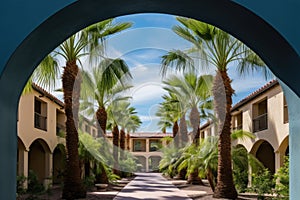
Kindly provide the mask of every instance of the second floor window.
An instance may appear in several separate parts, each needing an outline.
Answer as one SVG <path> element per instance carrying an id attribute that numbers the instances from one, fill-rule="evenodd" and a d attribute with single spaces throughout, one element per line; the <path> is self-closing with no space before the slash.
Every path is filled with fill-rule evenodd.
<path id="1" fill-rule="evenodd" d="M 261 131 L 267 129 L 268 129 L 268 125 L 267 108 L 267 99 L 266 99 L 262 101 L 253 105 L 253 132 L 256 132 Z"/>
<path id="2" fill-rule="evenodd" d="M 242 112 L 239 113 L 233 116 L 233 121 L 234 119 L 233 124 L 233 130 L 242 130 L 242 126 L 243 122 Z"/>
<path id="3" fill-rule="evenodd" d="M 34 127 L 43 130 L 47 131 L 47 105 L 46 103 L 42 101 L 37 98 L 35 98 L 34 103 Z"/>
<path id="4" fill-rule="evenodd" d="M 146 152 L 146 140 L 134 140 L 133 147 L 134 147 L 133 150 L 135 152 Z"/>

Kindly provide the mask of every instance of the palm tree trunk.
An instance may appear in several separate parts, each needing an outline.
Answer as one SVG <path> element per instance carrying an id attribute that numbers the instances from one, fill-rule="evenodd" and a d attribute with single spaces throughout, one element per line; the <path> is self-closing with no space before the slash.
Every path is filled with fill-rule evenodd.
<path id="1" fill-rule="evenodd" d="M 180 146 L 180 147 L 184 147 L 188 142 L 188 133 L 186 121 L 185 116 L 185 114 L 183 114 L 183 115 L 180 119 L 179 130 Z"/>
<path id="2" fill-rule="evenodd" d="M 96 118 L 98 122 L 97 125 L 98 133 L 98 137 L 105 137 L 106 132 L 107 114 L 105 108 L 106 107 L 99 107 L 97 111 L 96 112 Z M 95 182 L 97 183 L 101 183 L 108 184 L 108 177 L 104 168 L 103 163 L 99 163 L 99 167 L 101 172 L 100 176 L 97 172 L 95 178 L 96 178 Z M 100 148 L 100 152 L 104 151 L 104 147 L 102 145 Z"/>
<path id="3" fill-rule="evenodd" d="M 194 145 L 195 143 L 196 147 L 199 143 L 199 134 L 200 118 L 200 114 L 198 110 L 196 105 L 192 107 L 190 114 L 190 120 L 192 127 L 192 139 Z"/>
<path id="4" fill-rule="evenodd" d="M 102 163 L 97 164 L 99 165 L 99 170 L 100 168 L 101 173 L 99 174 L 96 169 L 97 169 L 97 166 L 95 166 L 95 172 L 94 172 L 96 175 L 95 179 L 96 177 L 95 183 L 99 183 L 108 184 L 109 182 L 107 174 L 105 170 L 104 164 Z"/>
<path id="5" fill-rule="evenodd" d="M 206 174 L 207 179 L 211 188 L 213 192 L 215 191 L 215 187 L 214 178 L 213 174 L 210 168 L 208 168 Z"/>
<path id="6" fill-rule="evenodd" d="M 120 150 L 121 148 L 120 155 L 120 159 L 126 159 L 124 158 L 125 144 L 125 132 L 123 128 L 120 130 Z"/>
<path id="7" fill-rule="evenodd" d="M 117 125 L 114 125 L 112 132 L 113 138 L 113 155 L 114 161 L 113 172 L 118 175 L 119 173 L 119 169 L 118 171 L 119 167 L 118 165 L 119 153 L 118 151 L 119 147 L 119 129 Z"/>
<path id="8" fill-rule="evenodd" d="M 237 198 L 237 192 L 234 185 L 233 180 L 232 170 L 231 147 L 231 115 L 232 99 L 232 95 L 234 91 L 231 86 L 231 81 L 228 75 L 226 70 L 218 71 L 214 81 L 213 92 L 215 103 L 215 109 L 218 119 L 224 120 L 224 123 L 219 123 L 218 129 L 219 133 L 218 154 L 219 152 L 218 161 L 218 167 L 217 184 L 213 196 L 216 198 L 228 198 L 233 199 Z M 225 88 L 225 98 L 220 94 L 224 93 Z"/>
<path id="9" fill-rule="evenodd" d="M 173 139 L 175 147 L 178 147 L 179 146 L 179 142 L 178 129 L 179 131 L 178 121 L 176 120 L 173 125 L 172 131 L 173 133 Z"/>
<path id="10" fill-rule="evenodd" d="M 198 168 L 196 168 L 193 172 L 189 174 L 187 181 L 188 184 L 199 185 L 204 185 L 201 178 L 200 178 L 198 174 L 199 174 Z"/>
<path id="11" fill-rule="evenodd" d="M 190 114 L 190 120 L 192 127 L 192 140 L 195 147 L 199 144 L 199 134 L 200 118 L 200 114 L 198 110 L 196 105 L 192 107 Z M 200 185 L 204 185 L 201 179 L 198 174 L 199 174 L 198 168 L 194 168 L 196 169 L 190 174 L 189 174 L 187 182 L 189 184 Z"/>
<path id="12" fill-rule="evenodd" d="M 100 106 L 102 107 L 99 107 L 96 113 L 96 117 L 98 122 L 98 137 L 104 137 L 106 133 L 107 116 L 107 114 L 106 110 L 104 106 Z"/>
<path id="13" fill-rule="evenodd" d="M 126 148 L 129 152 L 130 148 L 130 133 L 128 132 L 126 136 L 126 137 L 127 148 Z"/>
<path id="14" fill-rule="evenodd" d="M 79 72 L 78 66 L 76 65 L 76 61 L 70 61 L 66 63 L 66 66 L 62 78 L 64 97 L 66 120 L 66 143 L 67 153 L 66 172 L 64 182 L 63 192 L 62 197 L 65 199 L 74 199 L 83 198 L 86 196 L 86 192 L 82 184 L 80 176 L 80 170 L 78 150 L 78 145 L 79 141 L 77 128 L 78 126 L 78 118 L 79 104 L 80 90 L 81 78 Z"/>

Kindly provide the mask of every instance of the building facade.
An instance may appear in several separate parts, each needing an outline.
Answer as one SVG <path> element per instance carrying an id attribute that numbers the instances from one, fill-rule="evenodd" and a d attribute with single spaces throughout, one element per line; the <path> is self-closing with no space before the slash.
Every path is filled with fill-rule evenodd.
<path id="1" fill-rule="evenodd" d="M 157 171 L 158 169 L 159 163 L 163 155 L 161 151 L 162 147 L 164 147 L 168 145 L 168 140 L 164 140 L 163 138 L 168 137 L 172 137 L 172 135 L 168 133 L 147 133 L 141 132 L 143 133 L 132 133 L 128 138 L 128 134 L 127 136 L 127 140 L 126 138 L 125 143 L 126 150 L 130 152 L 131 154 L 137 158 L 138 171 L 146 172 Z M 112 137 L 111 133 L 107 133 L 107 137 L 110 141 L 112 144 Z"/>
<path id="2" fill-rule="evenodd" d="M 66 117 L 64 113 L 64 103 L 37 85 L 33 84 L 33 90 L 29 93 L 23 94 L 19 100 L 18 119 L 17 123 L 18 133 L 18 140 L 17 173 L 19 176 L 24 175 L 26 178 L 32 170 L 37 176 L 40 182 L 46 187 L 53 183 L 61 183 L 63 170 L 65 166 L 65 123 Z M 90 121 L 85 118 L 82 119 L 80 125 L 82 130 L 87 132 L 95 137 L 97 132 L 95 126 Z"/>
<path id="3" fill-rule="evenodd" d="M 273 80 L 252 93 L 233 106 L 231 111 L 232 115 L 232 130 L 244 130 L 252 133 L 255 135 L 255 139 L 246 139 L 234 141 L 233 146 L 238 145 L 243 147 L 250 153 L 254 155 L 274 174 L 283 164 L 284 160 L 284 156 L 288 155 L 289 151 L 288 145 L 289 135 L 289 129 L 288 108 L 282 89 L 277 80 Z M 201 127 L 202 138 L 203 137 L 217 134 L 215 123 L 208 122 Z"/>

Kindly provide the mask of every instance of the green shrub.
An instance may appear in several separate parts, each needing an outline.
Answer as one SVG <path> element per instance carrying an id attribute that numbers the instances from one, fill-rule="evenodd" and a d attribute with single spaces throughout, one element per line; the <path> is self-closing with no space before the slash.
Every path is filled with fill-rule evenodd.
<path id="1" fill-rule="evenodd" d="M 43 184 L 40 183 L 37 176 L 34 171 L 30 170 L 29 169 L 28 178 L 28 187 L 27 192 L 33 194 L 38 194 L 44 191 L 45 189 L 43 185 Z"/>
<path id="2" fill-rule="evenodd" d="M 256 174 L 253 174 L 252 182 L 252 186 L 250 190 L 258 194 L 258 199 L 265 199 L 264 194 L 271 194 L 274 192 L 272 191 L 275 185 L 274 182 L 274 180 L 270 171 L 266 168 L 264 169 Z"/>
<path id="3" fill-rule="evenodd" d="M 235 169 L 234 171 L 233 169 L 233 175 L 235 186 L 238 191 L 239 192 L 241 193 L 246 191 L 247 190 L 248 180 L 248 171 L 246 170 Z"/>
<path id="4" fill-rule="evenodd" d="M 17 178 L 17 194 L 24 194 L 26 191 L 25 187 L 24 189 L 24 184 L 27 178 L 23 175 L 18 175 Z"/>
<path id="5" fill-rule="evenodd" d="M 276 180 L 275 193 L 279 196 L 277 197 L 282 197 L 282 199 L 288 199 L 289 193 L 289 159 L 288 155 L 285 159 L 284 165 L 280 168 L 278 170 L 274 177 L 275 182 Z"/>
<path id="6" fill-rule="evenodd" d="M 83 182 L 86 189 L 90 189 L 90 188 L 94 187 L 94 183 L 96 179 L 94 175 L 90 175 L 90 176 L 85 177 Z"/>

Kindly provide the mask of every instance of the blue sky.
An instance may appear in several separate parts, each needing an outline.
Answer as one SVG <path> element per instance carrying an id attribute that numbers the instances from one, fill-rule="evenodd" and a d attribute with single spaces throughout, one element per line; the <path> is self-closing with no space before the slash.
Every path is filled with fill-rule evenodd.
<path id="1" fill-rule="evenodd" d="M 176 16 L 160 14 L 136 14 L 117 18 L 116 21 L 121 22 L 129 21 L 133 22 L 132 28 L 109 38 L 107 42 L 108 45 L 107 52 L 109 56 L 115 57 L 119 56 L 127 62 L 131 69 L 134 78 L 133 83 L 135 86 L 131 93 L 133 96 L 132 105 L 136 107 L 139 114 L 143 122 L 143 124 L 139 131 L 160 131 L 156 125 L 158 121 L 157 117 L 154 116 L 159 103 L 162 101 L 161 96 L 165 93 L 163 89 L 162 90 L 161 77 L 159 73 L 160 67 L 161 56 L 171 49 L 188 49 L 191 45 L 191 44 L 178 36 L 171 30 L 173 26 L 179 24 L 174 17 Z M 240 78 L 235 71 L 235 67 L 233 66 L 229 68 L 229 73 L 233 81 L 232 85 L 236 92 L 236 93 L 233 97 L 234 104 L 242 98 L 263 85 L 267 82 L 260 74 L 255 74 Z"/>
<path id="2" fill-rule="evenodd" d="M 162 102 L 161 96 L 165 93 L 162 87 L 162 79 L 159 73 L 160 69 L 161 56 L 170 50 L 175 49 L 179 49 L 183 50 L 191 47 L 191 44 L 178 36 L 171 30 L 173 26 L 179 24 L 176 20 L 175 16 L 162 14 L 136 14 L 116 18 L 116 22 L 132 22 L 133 26 L 129 29 L 126 30 L 107 39 L 106 55 L 114 58 L 119 57 L 125 60 L 129 67 L 133 76 L 133 82 L 134 88 L 129 92 L 132 97 L 131 103 L 136 109 L 143 123 L 139 131 L 150 132 L 160 131 L 156 124 L 157 124 L 158 120 L 155 114 L 157 108 L 160 102 Z M 260 74 L 255 74 L 240 78 L 235 71 L 235 66 L 231 66 L 229 69 L 230 76 L 233 80 L 232 85 L 236 92 L 236 93 L 233 97 L 233 102 L 235 103 L 263 85 L 267 82 Z"/>

